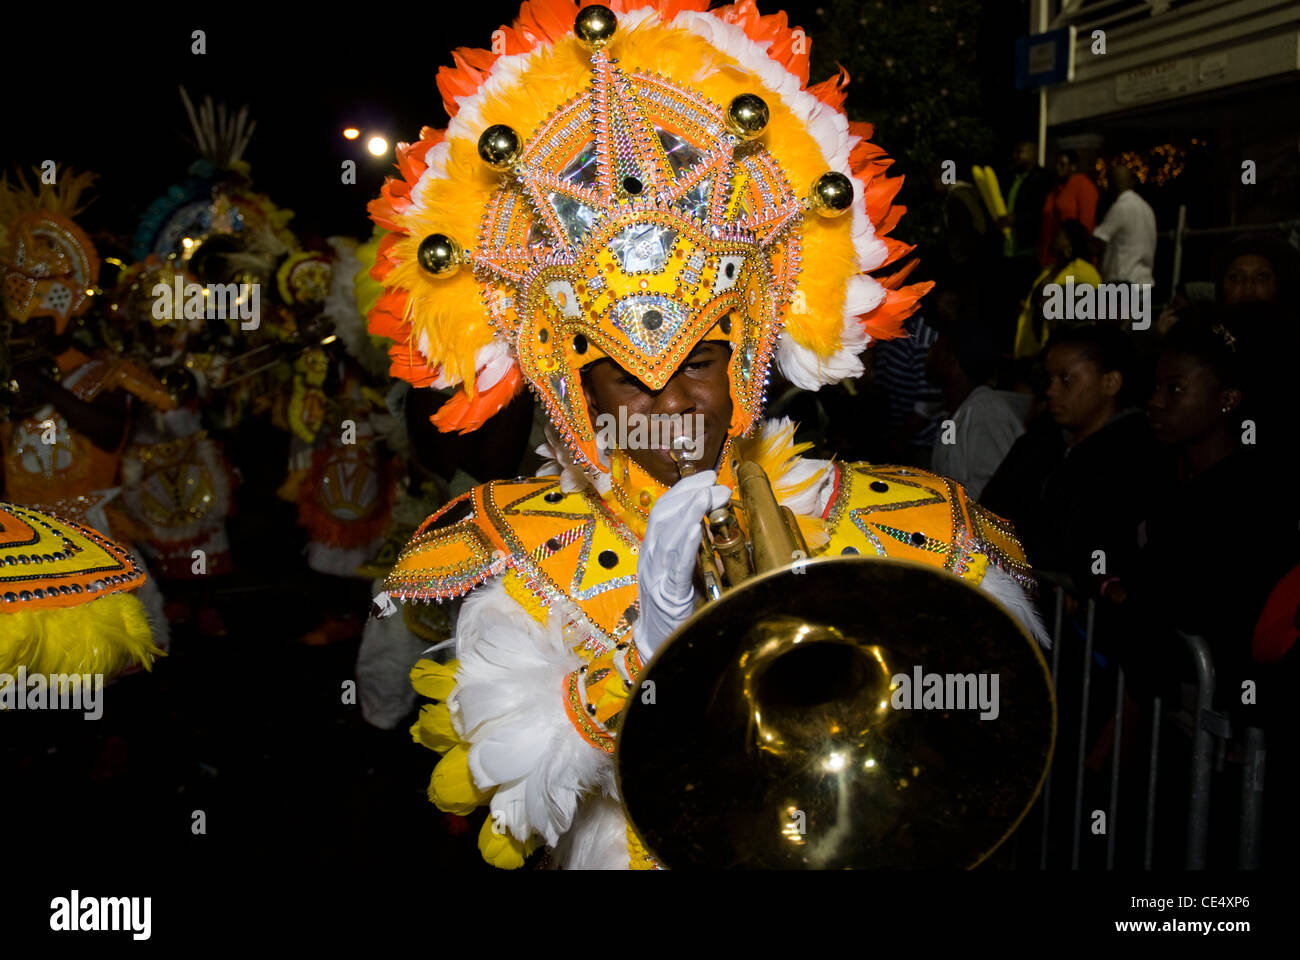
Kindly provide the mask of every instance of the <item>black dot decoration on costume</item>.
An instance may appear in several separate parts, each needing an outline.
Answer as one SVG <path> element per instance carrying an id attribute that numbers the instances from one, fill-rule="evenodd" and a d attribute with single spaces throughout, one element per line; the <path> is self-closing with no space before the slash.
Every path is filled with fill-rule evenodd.
<path id="1" fill-rule="evenodd" d="M 888 484 L 882 481 L 877 480 L 870 483 L 870 489 L 875 492 L 882 493 L 888 491 Z"/>
<path id="2" fill-rule="evenodd" d="M 549 329 L 545 328 L 541 328 L 538 332 L 538 341 L 545 344 L 549 339 Z"/>
<path id="3" fill-rule="evenodd" d="M 588 713 L 594 717 L 596 713 L 596 708 L 594 705 L 588 704 L 586 708 Z"/>
<path id="4" fill-rule="evenodd" d="M 619 559 L 617 554 L 611 550 L 603 550 L 598 556 L 598 561 L 603 568 L 610 569 L 617 565 Z"/>
<path id="5" fill-rule="evenodd" d="M 913 545 L 918 546 L 923 546 L 926 542 L 926 535 L 922 532 L 915 532 L 911 534 L 910 540 Z"/>
<path id="6" fill-rule="evenodd" d="M 719 326 L 722 332 L 723 333 L 729 335 L 731 331 L 732 324 L 730 315 L 728 314 L 719 321 Z"/>
<path id="7" fill-rule="evenodd" d="M 659 329 L 663 322 L 663 317 L 660 311 L 654 309 L 646 311 L 642 318 L 642 324 L 645 329 L 651 331 Z"/>
<path id="8" fill-rule="evenodd" d="M 573 348 L 576 354 L 585 354 L 588 348 L 587 338 L 582 334 L 576 334 L 573 339 Z"/>
<path id="9" fill-rule="evenodd" d="M 560 491 L 554 490 L 544 495 L 544 500 L 548 503 L 553 504 L 558 503 L 564 498 L 564 494 Z"/>
<path id="10" fill-rule="evenodd" d="M 859 555 L 859 549 L 849 546 L 842 549 L 841 555 Z"/>
<path id="11" fill-rule="evenodd" d="M 554 537 L 547 540 L 546 545 L 549 551 L 554 552 L 558 551 L 562 546 L 561 541 L 557 538 Z"/>
<path id="12" fill-rule="evenodd" d="M 625 609 L 623 616 L 630 625 L 635 623 L 639 615 L 639 609 L 635 606 L 630 606 Z"/>
<path id="13" fill-rule="evenodd" d="M 637 177 L 631 176 L 625 176 L 622 182 L 622 185 L 625 192 L 631 195 L 639 195 L 643 190 L 643 184 Z"/>
<path id="14" fill-rule="evenodd" d="M 467 496 L 465 499 L 447 508 L 445 512 L 431 525 L 430 529 L 441 529 L 463 520 L 472 513 L 472 502 Z"/>
<path id="15" fill-rule="evenodd" d="M 729 262 L 725 264 L 723 271 L 727 279 L 733 278 L 736 270 L 736 266 L 734 262 Z"/>

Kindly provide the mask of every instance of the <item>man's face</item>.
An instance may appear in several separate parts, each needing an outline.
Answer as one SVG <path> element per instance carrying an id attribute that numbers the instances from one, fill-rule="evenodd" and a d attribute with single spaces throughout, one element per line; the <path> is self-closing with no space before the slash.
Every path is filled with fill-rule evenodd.
<path id="1" fill-rule="evenodd" d="M 671 430 L 647 426 L 652 417 L 669 417 L 685 425 L 687 434 L 694 434 L 697 414 L 703 427 L 703 436 L 693 436 L 696 445 L 692 450 L 701 454 L 692 461 L 701 469 L 715 468 L 733 415 L 727 368 L 730 358 L 730 348 L 725 342 L 707 341 L 699 343 L 661 390 L 653 391 L 610 359 L 602 359 L 585 370 L 582 380 L 593 427 L 602 413 L 629 425 L 629 436 L 634 436 L 636 418 L 643 418 L 646 446 L 633 443 L 625 451 L 657 481 L 671 487 L 681 476 L 669 453 Z"/>
<path id="2" fill-rule="evenodd" d="M 1050 380 L 1047 392 L 1049 409 L 1056 423 L 1067 430 L 1076 431 L 1096 425 L 1096 421 L 1104 419 L 1118 392 L 1123 379 L 1114 371 L 1104 373 L 1085 351 L 1073 345 L 1059 345 L 1049 351 L 1046 364 Z"/>
<path id="3" fill-rule="evenodd" d="M 1033 144 L 1026 142 L 1022 142 L 1015 145 L 1012 155 L 1012 168 L 1019 172 L 1030 170 L 1036 164 L 1036 150 Z"/>
<path id="4" fill-rule="evenodd" d="M 1075 170 L 1074 166 L 1070 161 L 1068 157 L 1064 155 L 1058 155 L 1055 165 L 1055 169 L 1058 180 L 1063 183 L 1068 180 Z"/>
<path id="5" fill-rule="evenodd" d="M 1277 279 L 1272 265 L 1268 259 L 1262 256 L 1250 254 L 1237 257 L 1230 264 L 1224 278 L 1223 298 L 1227 305 L 1249 302 L 1272 302 L 1276 300 L 1277 292 Z"/>

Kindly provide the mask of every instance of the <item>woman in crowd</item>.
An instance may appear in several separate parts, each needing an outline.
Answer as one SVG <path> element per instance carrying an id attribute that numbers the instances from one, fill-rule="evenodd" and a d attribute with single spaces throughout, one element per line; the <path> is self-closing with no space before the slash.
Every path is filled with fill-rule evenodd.
<path id="1" fill-rule="evenodd" d="M 1045 355 L 1049 381 L 1046 393 L 1051 424 L 1040 422 L 1016 442 L 985 489 L 981 503 L 1013 521 L 1036 568 L 1065 575 L 1078 596 L 1095 595 L 1098 588 L 1124 566 L 1130 553 L 1131 532 L 1140 520 L 1154 470 L 1149 429 L 1135 402 L 1139 396 L 1136 354 L 1127 335 L 1118 328 L 1092 325 L 1064 330 L 1054 338 Z"/>
<path id="2" fill-rule="evenodd" d="M 1030 357 L 1038 353 L 1053 331 L 1051 321 L 1044 316 L 1043 304 L 1049 284 L 1065 284 L 1070 277 L 1076 285 L 1099 285 L 1102 279 L 1090 261 L 1091 241 L 1087 229 L 1077 220 L 1066 220 L 1058 226 L 1050 245 L 1054 261 L 1039 274 L 1028 297 L 1024 301 L 1016 330 L 1014 352 L 1016 358 Z"/>
<path id="3" fill-rule="evenodd" d="M 1300 558 L 1295 515 L 1277 509 L 1277 498 L 1269 492 L 1283 490 L 1284 480 L 1267 468 L 1268 459 L 1258 456 L 1241 421 L 1247 383 L 1239 342 L 1217 315 L 1202 313 L 1180 320 L 1163 340 L 1156 370 L 1156 384 L 1148 407 L 1153 436 L 1170 456 L 1143 522 L 1135 533 L 1138 550 L 1135 567 L 1105 585 L 1104 598 L 1127 607 L 1135 614 L 1208 639 L 1214 654 L 1219 690 L 1238 705 L 1241 681 L 1259 677 L 1251 658 L 1251 634 L 1271 588 Z M 1231 563 L 1214 563 L 1205 550 L 1207 528 L 1231 531 L 1234 545 Z"/>

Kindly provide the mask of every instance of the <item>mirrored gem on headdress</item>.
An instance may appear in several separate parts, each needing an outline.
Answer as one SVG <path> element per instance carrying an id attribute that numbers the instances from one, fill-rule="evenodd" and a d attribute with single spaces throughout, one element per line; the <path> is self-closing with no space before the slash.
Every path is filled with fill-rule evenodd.
<path id="1" fill-rule="evenodd" d="M 552 301 L 560 310 L 563 316 L 573 318 L 580 316 L 582 312 L 576 293 L 571 283 L 566 280 L 552 280 L 545 285 L 545 291 Z"/>
<path id="2" fill-rule="evenodd" d="M 662 144 L 670 166 L 675 176 L 682 170 L 692 166 L 703 156 L 703 152 L 687 141 L 663 129 L 656 128 L 656 132 Z"/>
<path id="3" fill-rule="evenodd" d="M 709 200 L 712 183 L 712 176 L 702 178 L 700 182 L 688 189 L 674 205 L 686 216 L 703 222 L 708 218 Z"/>
<path id="4" fill-rule="evenodd" d="M 752 378 L 756 353 L 756 349 L 753 342 L 749 342 L 744 345 L 741 360 L 741 365 L 742 375 L 746 382 L 750 381 Z"/>
<path id="5" fill-rule="evenodd" d="M 570 422 L 574 422 L 576 418 L 569 389 L 569 377 L 562 366 L 558 371 L 549 376 L 549 383 L 552 396 L 561 404 L 563 417 Z"/>
<path id="6" fill-rule="evenodd" d="M 656 354 L 661 353 L 688 317 L 683 306 L 670 298 L 659 295 L 643 296 L 630 296 L 616 303 L 611 313 L 611 322 L 643 353 Z"/>
<path id="7" fill-rule="evenodd" d="M 610 250 L 619 261 L 625 273 L 660 272 L 666 265 L 678 232 L 673 228 L 651 223 L 632 224 L 618 233 L 609 243 Z"/>
<path id="8" fill-rule="evenodd" d="M 596 186 L 598 177 L 596 145 L 594 141 L 583 148 L 562 170 L 559 175 L 560 179 L 567 183 L 583 186 Z"/>
<path id="9" fill-rule="evenodd" d="M 577 244 L 581 244 L 595 222 L 597 215 L 595 211 L 571 196 L 557 192 L 552 192 L 547 196 L 570 242 Z"/>

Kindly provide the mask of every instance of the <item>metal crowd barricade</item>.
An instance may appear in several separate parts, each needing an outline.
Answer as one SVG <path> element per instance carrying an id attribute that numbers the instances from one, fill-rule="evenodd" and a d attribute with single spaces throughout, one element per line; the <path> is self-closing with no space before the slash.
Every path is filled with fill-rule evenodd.
<path id="1" fill-rule="evenodd" d="M 1042 870 L 1060 866 L 1065 852 L 1052 844 L 1064 821 L 1070 824 L 1069 869 L 1081 870 L 1082 846 L 1088 826 L 1085 808 L 1085 770 L 1089 745 L 1089 714 L 1100 706 L 1113 714 L 1113 731 L 1105 812 L 1105 870 L 1115 870 L 1119 837 L 1135 823 L 1142 828 L 1141 868 L 1181 866 L 1190 869 L 1206 869 L 1211 824 L 1211 791 L 1214 772 L 1223 770 L 1235 734 L 1225 714 L 1214 711 L 1215 669 L 1207 640 L 1179 633 L 1196 671 L 1195 691 L 1186 711 L 1169 711 L 1159 695 L 1146 701 L 1151 718 L 1145 762 L 1144 816 L 1137 816 L 1121 803 L 1126 680 L 1122 666 L 1115 662 L 1112 681 L 1106 691 L 1094 684 L 1097 617 L 1096 603 L 1090 599 L 1081 611 L 1084 628 L 1081 639 L 1066 618 L 1064 578 L 1046 574 L 1042 579 L 1055 586 L 1051 620 L 1053 644 L 1047 655 L 1059 704 L 1077 704 L 1077 713 L 1059 718 L 1072 740 L 1058 739 L 1054 760 L 1033 813 L 1016 836 L 1012 862 L 1033 861 Z M 1242 766 L 1240 807 L 1237 822 L 1237 868 L 1254 870 L 1258 865 L 1263 811 L 1264 731 L 1249 726 L 1234 746 Z M 1162 733 L 1181 728 L 1175 719 L 1185 720 L 1190 740 L 1186 795 L 1172 797 L 1160 778 L 1178 770 L 1159 752 Z M 1187 820 L 1183 863 L 1155 863 L 1158 809 L 1186 808 Z M 1079 674 L 1065 677 L 1062 667 L 1073 661 Z M 1037 845 L 1036 856 L 1025 856 L 1029 845 Z M 1037 831 L 1029 826 L 1034 815 L 1040 818 Z M 1073 783 L 1073 793 L 1063 795 L 1062 788 Z"/>

